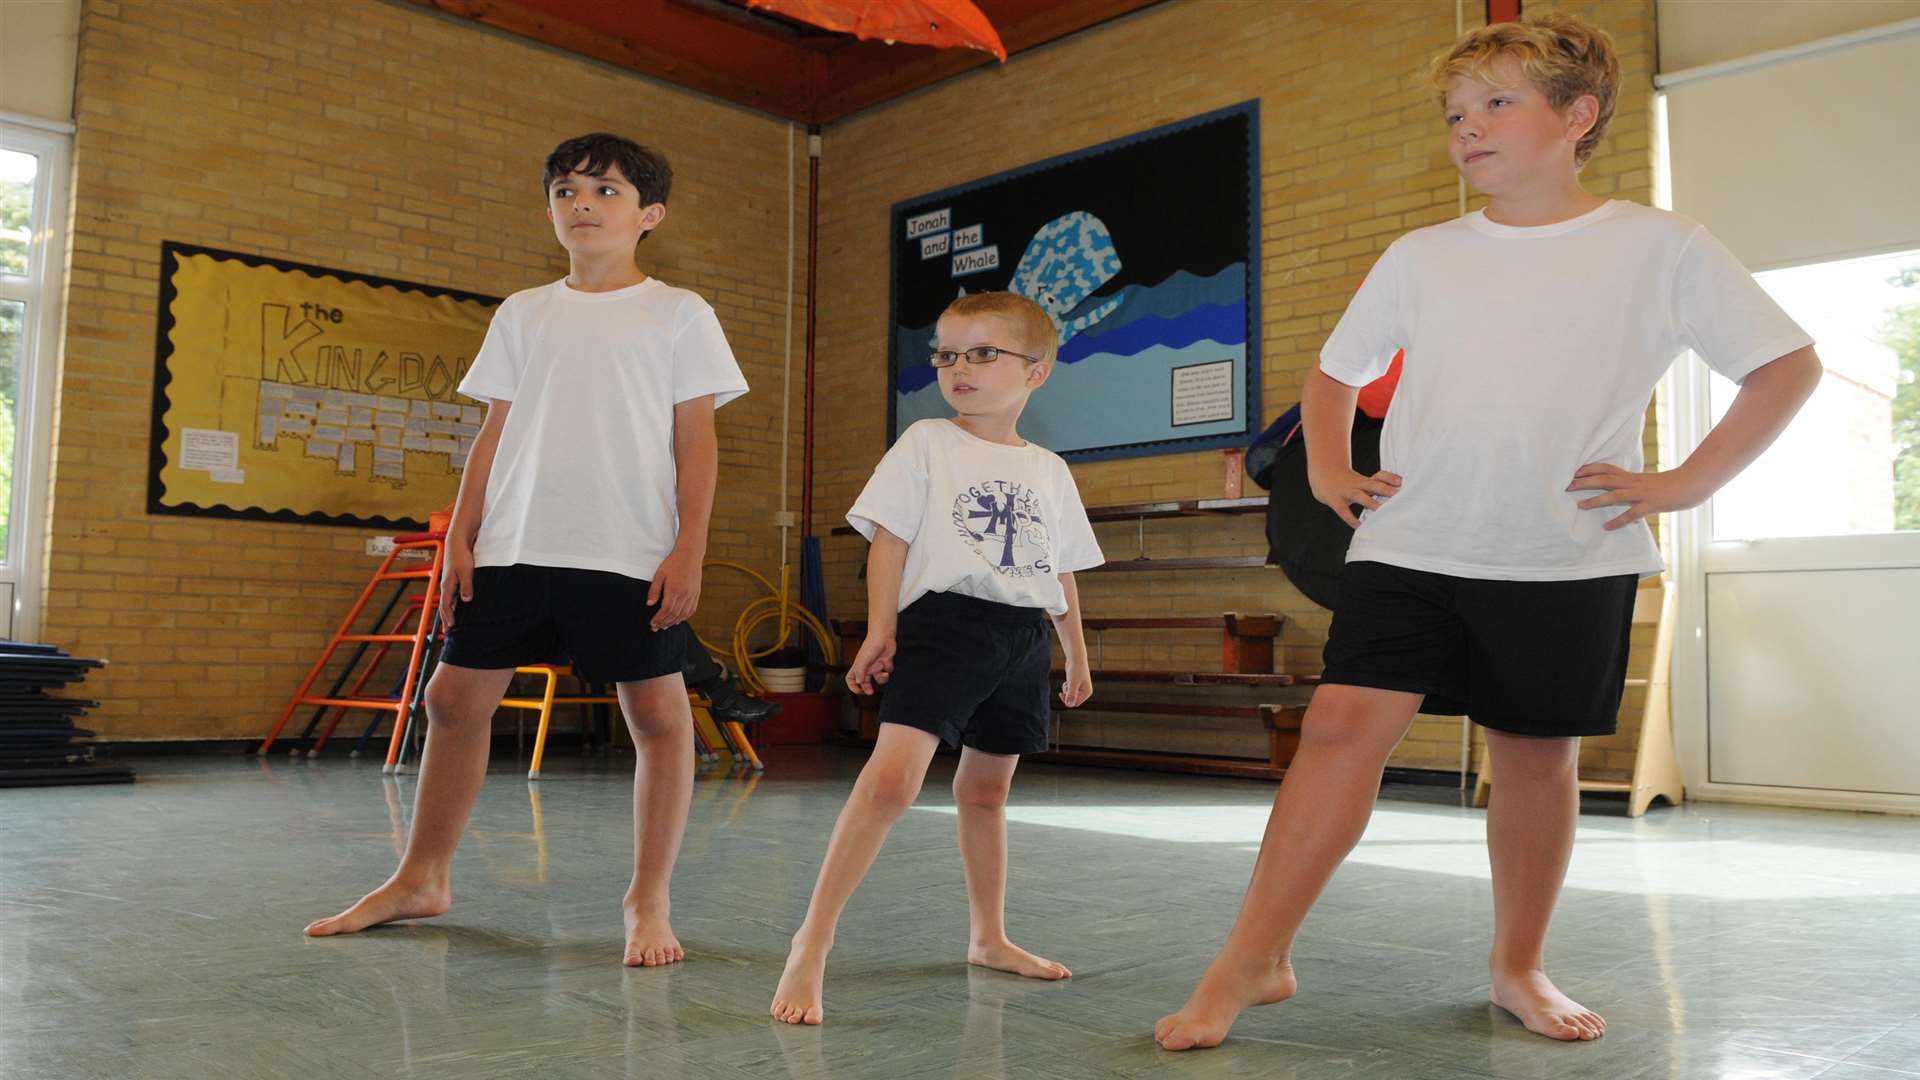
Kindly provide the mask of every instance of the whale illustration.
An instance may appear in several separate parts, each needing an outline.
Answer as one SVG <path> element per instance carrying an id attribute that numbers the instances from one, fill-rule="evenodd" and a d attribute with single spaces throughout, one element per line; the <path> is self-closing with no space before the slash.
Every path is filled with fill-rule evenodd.
<path id="1" fill-rule="evenodd" d="M 1122 301 L 1118 296 L 1076 316 L 1068 317 L 1100 287 L 1116 275 L 1123 266 L 1109 230 L 1099 218 L 1085 211 L 1075 211 L 1053 219 L 1039 229 L 1028 243 L 1013 274 L 1008 289 L 1038 303 L 1054 321 L 1061 345 L 1113 312 Z"/>

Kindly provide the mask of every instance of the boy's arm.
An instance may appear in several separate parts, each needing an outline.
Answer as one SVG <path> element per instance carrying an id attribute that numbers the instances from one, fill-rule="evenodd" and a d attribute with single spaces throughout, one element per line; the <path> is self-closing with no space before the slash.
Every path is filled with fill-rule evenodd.
<path id="1" fill-rule="evenodd" d="M 1315 366 L 1304 385 L 1301 406 L 1310 487 L 1316 499 L 1331 508 L 1351 527 L 1358 528 L 1359 520 L 1352 508 L 1355 503 L 1367 509 L 1380 509 L 1381 501 L 1398 493 L 1402 478 L 1385 470 L 1366 478 L 1353 470 L 1351 446 L 1353 417 L 1359 390 L 1340 382 Z"/>
<path id="2" fill-rule="evenodd" d="M 1600 490 L 1605 492 L 1577 503 L 1581 510 L 1623 504 L 1629 509 L 1606 523 L 1606 530 L 1615 530 L 1654 514 L 1698 506 L 1722 487 L 1768 448 L 1816 389 L 1824 369 L 1810 345 L 1773 360 L 1748 374 L 1725 416 L 1684 462 L 1672 470 L 1635 473 L 1610 464 L 1594 463 L 1577 470 L 1567 490 Z"/>
<path id="3" fill-rule="evenodd" d="M 1053 617 L 1053 623 L 1062 645 L 1065 658 L 1065 676 L 1060 699 L 1068 707 L 1076 707 L 1091 696 L 1092 688 L 1088 651 L 1086 646 L 1076 581 L 1072 573 L 1059 574 L 1067 605 L 1067 612 Z"/>
<path id="4" fill-rule="evenodd" d="M 511 406 L 511 401 L 491 399 L 482 425 L 471 446 L 458 489 L 455 506 L 445 543 L 446 555 L 439 598 L 443 627 L 453 627 L 455 600 L 472 600 L 473 546 L 484 511 L 485 494 L 500 435 Z"/>
<path id="5" fill-rule="evenodd" d="M 702 395 L 674 405 L 674 443 L 678 531 L 674 546 L 655 572 L 646 603 L 660 605 L 650 625 L 657 632 L 689 619 L 698 605 L 710 520 L 717 482 L 718 458 L 713 395 Z"/>
<path id="6" fill-rule="evenodd" d="M 867 563 L 868 624 L 867 635 L 855 657 L 850 661 L 846 679 L 849 688 L 858 693 L 874 693 L 876 683 L 885 685 L 893 668 L 900 588 L 909 547 L 909 543 L 876 523 Z"/>

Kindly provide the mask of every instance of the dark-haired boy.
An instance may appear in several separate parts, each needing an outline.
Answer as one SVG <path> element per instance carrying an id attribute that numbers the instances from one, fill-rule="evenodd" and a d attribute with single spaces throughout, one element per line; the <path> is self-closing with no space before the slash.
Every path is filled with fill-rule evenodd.
<path id="1" fill-rule="evenodd" d="M 512 295 L 502 304 L 459 391 L 490 405 L 470 451 L 450 529 L 440 602 L 447 639 L 441 663 L 425 692 L 430 723 L 408 848 L 388 881 L 339 915 L 308 926 L 312 937 L 349 933 L 388 921 L 441 915 L 451 907 L 450 861 L 485 776 L 493 715 L 517 666 L 565 659 L 583 680 L 614 683 L 636 748 L 634 876 L 624 899 L 626 965 L 651 966 L 676 962 L 685 955 L 670 926 L 669 882 L 691 801 L 693 721 L 681 672 L 696 606 L 718 467 L 714 409 L 748 390 L 712 309 L 700 296 L 649 277 L 635 263 L 635 246 L 664 219 L 672 174 L 664 156 L 623 138 L 596 133 L 565 141 L 546 159 L 544 182 L 548 217 L 571 262 L 567 278 Z"/>

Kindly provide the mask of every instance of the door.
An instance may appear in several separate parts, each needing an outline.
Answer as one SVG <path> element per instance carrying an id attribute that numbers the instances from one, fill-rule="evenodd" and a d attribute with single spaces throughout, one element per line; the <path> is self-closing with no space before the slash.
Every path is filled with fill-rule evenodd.
<path id="1" fill-rule="evenodd" d="M 1814 337 L 1826 370 L 1816 394 L 1772 448 L 1683 524 L 1679 565 L 1687 604 L 1680 627 L 1694 631 L 1676 659 L 1692 676 L 1675 680 L 1681 708 L 1691 702 L 1695 719 L 1688 785 L 1703 795 L 1822 805 L 1920 810 L 1920 249 L 1762 272 L 1755 277 Z M 1725 412 L 1738 388 L 1690 358 L 1676 402 L 1686 450 Z"/>

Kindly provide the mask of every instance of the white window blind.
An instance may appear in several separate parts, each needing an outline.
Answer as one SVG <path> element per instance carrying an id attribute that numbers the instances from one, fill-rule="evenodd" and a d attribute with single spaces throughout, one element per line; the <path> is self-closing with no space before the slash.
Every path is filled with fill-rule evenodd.
<path id="1" fill-rule="evenodd" d="M 1665 90 L 1673 209 L 1705 224 L 1753 271 L 1920 247 L 1920 18 L 1792 49 L 1667 75 L 1656 81 Z"/>

